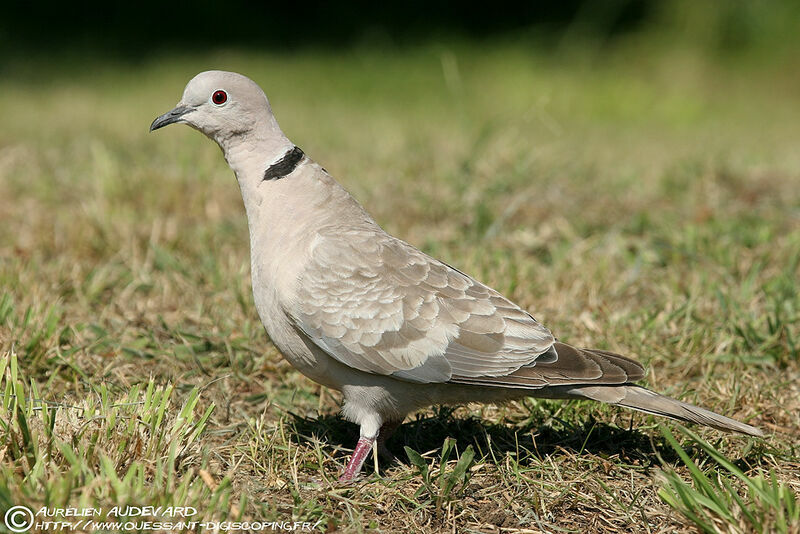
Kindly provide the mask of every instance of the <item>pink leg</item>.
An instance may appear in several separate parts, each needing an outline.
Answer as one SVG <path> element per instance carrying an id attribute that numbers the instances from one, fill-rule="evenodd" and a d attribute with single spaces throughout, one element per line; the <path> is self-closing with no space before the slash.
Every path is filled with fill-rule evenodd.
<path id="1" fill-rule="evenodd" d="M 345 483 L 353 481 L 355 477 L 359 474 L 368 454 L 371 450 L 375 441 L 375 438 L 369 439 L 371 438 L 360 437 L 356 447 L 345 469 L 344 473 L 340 476 L 339 481 Z"/>

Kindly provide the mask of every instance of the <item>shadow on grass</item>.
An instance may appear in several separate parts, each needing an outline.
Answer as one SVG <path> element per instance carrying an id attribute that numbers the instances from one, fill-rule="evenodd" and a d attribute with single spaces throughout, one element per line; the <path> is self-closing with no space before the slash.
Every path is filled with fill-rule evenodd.
<path id="1" fill-rule="evenodd" d="M 659 455 L 667 462 L 674 463 L 680 460 L 675 452 L 658 433 L 646 434 L 635 429 L 629 430 L 590 420 L 573 423 L 569 421 L 548 419 L 554 424 L 545 424 L 542 420 L 530 419 L 521 425 L 508 422 L 492 423 L 476 416 L 455 417 L 453 408 L 437 407 L 434 414 L 429 416 L 418 415 L 401 426 L 388 441 L 387 446 L 400 463 L 409 464 L 403 447 L 407 446 L 421 453 L 432 451 L 438 457 L 446 437 L 456 438 L 459 450 L 463 450 L 469 445 L 473 446 L 478 456 L 491 463 L 500 463 L 507 454 L 515 455 L 519 464 L 526 465 L 540 462 L 548 456 L 572 456 L 587 453 L 605 458 L 614 457 L 616 461 L 648 467 L 660 464 Z M 340 415 L 322 415 L 315 419 L 292 414 L 293 420 L 292 439 L 301 444 L 308 442 L 315 436 L 332 448 L 350 450 L 354 447 L 359 435 L 357 426 L 344 420 Z M 343 451 L 335 455 L 346 456 Z"/>

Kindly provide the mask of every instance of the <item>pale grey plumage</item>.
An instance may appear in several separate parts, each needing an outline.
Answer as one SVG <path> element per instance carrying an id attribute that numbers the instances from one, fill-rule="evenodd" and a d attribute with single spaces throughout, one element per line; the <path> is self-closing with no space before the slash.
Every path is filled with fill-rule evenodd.
<path id="1" fill-rule="evenodd" d="M 177 107 L 154 121 L 151 130 L 176 122 L 185 122 L 218 142 L 238 180 L 247 213 L 251 244 L 253 290 L 258 313 L 273 342 L 296 368 L 314 380 L 344 392 L 344 416 L 360 425 L 362 440 L 374 440 L 382 424 L 400 421 L 407 413 L 430 404 L 504 400 L 526 396 L 593 399 L 677 419 L 758 436 L 762 431 L 721 415 L 677 401 L 631 384 L 645 375 L 642 367 L 632 360 L 606 351 L 576 348 L 556 341 L 550 332 L 525 311 L 489 287 L 384 232 L 365 211 L 327 172 L 291 143 L 280 130 L 265 95 L 253 81 L 234 73 L 208 70 L 189 82 Z M 364 454 L 361 440 L 344 478 L 351 478 L 359 470 Z M 221 90 L 226 97 L 221 104 L 211 97 Z"/>
<path id="2" fill-rule="evenodd" d="M 455 377 L 503 376 L 532 363 L 553 345 L 554 339 L 550 332 L 528 314 L 493 290 L 462 273 L 422 253 L 410 245 L 383 232 L 375 224 L 361 229 L 333 227 L 319 229 L 311 246 L 309 263 L 300 275 L 295 306 L 287 311 L 300 329 L 319 346 L 342 363 L 359 370 L 423 383 L 446 382 Z"/>

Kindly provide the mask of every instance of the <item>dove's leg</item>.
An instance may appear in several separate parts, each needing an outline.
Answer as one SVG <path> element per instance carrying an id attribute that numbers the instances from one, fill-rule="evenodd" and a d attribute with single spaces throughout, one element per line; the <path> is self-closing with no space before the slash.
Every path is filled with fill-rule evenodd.
<path id="1" fill-rule="evenodd" d="M 343 473 L 339 478 L 339 482 L 351 482 L 359 474 L 368 455 L 377 440 L 378 450 L 379 454 L 393 461 L 394 457 L 388 450 L 385 445 L 386 441 L 400 425 L 403 421 L 391 421 L 383 424 L 380 428 L 378 435 L 374 438 L 360 437 L 355 449 Z"/>
<path id="2" fill-rule="evenodd" d="M 362 436 L 359 439 L 355 449 L 347 464 L 343 474 L 339 477 L 339 482 L 351 482 L 359 474 L 368 454 L 371 450 L 376 439 L 377 438 L 367 438 Z"/>
<path id="3" fill-rule="evenodd" d="M 388 421 L 382 425 L 377 439 L 378 451 L 379 455 L 390 462 L 396 459 L 386 446 L 386 442 L 402 423 L 402 421 Z"/>

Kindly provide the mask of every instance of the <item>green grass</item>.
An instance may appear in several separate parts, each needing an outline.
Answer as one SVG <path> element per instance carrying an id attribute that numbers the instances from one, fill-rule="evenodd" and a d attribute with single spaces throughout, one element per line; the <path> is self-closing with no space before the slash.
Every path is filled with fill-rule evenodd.
<path id="1" fill-rule="evenodd" d="M 306 521 L 346 531 L 572 532 L 797 530 L 800 412 L 800 151 L 800 95 L 794 55 L 734 62 L 682 46 L 658 46 L 633 40 L 592 53 L 566 49 L 549 55 L 509 43 L 422 46 L 411 50 L 276 55 L 224 50 L 209 56 L 165 56 L 133 65 L 109 62 L 7 67 L 0 85 L 0 362 L 0 512 L 12 505 L 90 507 L 179 505 L 196 507 L 204 520 Z M 339 396 L 307 380 L 285 363 L 263 332 L 250 295 L 247 228 L 236 182 L 214 144 L 185 127 L 146 134 L 151 120 L 174 105 L 189 77 L 210 67 L 244 71 L 263 86 L 286 133 L 348 188 L 386 229 L 491 285 L 524 306 L 565 341 L 627 353 L 648 365 L 647 383 L 654 389 L 750 422 L 773 434 L 760 441 L 698 428 L 680 441 L 659 431 L 653 418 L 598 404 L 527 400 L 499 406 L 436 408 L 411 416 L 388 446 L 400 458 L 353 488 L 336 482 L 358 430 L 338 417 Z"/>
<path id="2" fill-rule="evenodd" d="M 794 531 L 800 523 L 800 504 L 796 495 L 788 485 L 777 480 L 774 471 L 770 470 L 768 478 L 763 473 L 752 477 L 747 475 L 737 466 L 721 454 L 710 444 L 685 428 L 681 430 L 721 467 L 722 475 L 709 476 L 694 462 L 668 429 L 663 428 L 662 432 L 669 443 L 677 453 L 684 465 L 688 467 L 693 484 L 689 485 L 674 471 L 666 471 L 665 478 L 668 485 L 658 493 L 668 504 L 688 517 L 704 532 L 712 533 L 725 528 L 747 532 L 758 532 L 765 533 Z M 740 496 L 739 489 L 734 486 L 736 482 L 743 483 L 746 489 L 746 497 Z"/>

